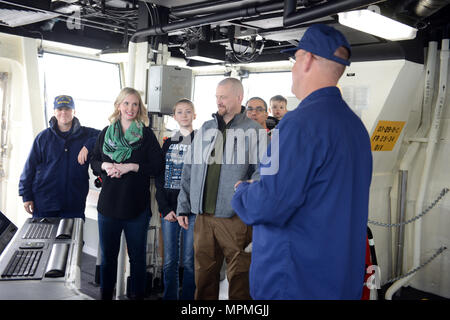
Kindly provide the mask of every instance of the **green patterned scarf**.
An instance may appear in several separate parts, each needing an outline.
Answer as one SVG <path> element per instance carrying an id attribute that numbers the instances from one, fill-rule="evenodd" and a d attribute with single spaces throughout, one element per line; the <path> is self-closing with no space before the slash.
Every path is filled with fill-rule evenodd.
<path id="1" fill-rule="evenodd" d="M 143 135 L 143 127 L 144 127 L 142 122 L 133 121 L 129 127 L 123 135 L 121 124 L 119 120 L 109 126 L 106 132 L 104 140 L 103 148 L 103 152 L 107 155 L 113 160 L 120 163 L 130 158 L 133 150 L 135 150 L 140 147 Z"/>

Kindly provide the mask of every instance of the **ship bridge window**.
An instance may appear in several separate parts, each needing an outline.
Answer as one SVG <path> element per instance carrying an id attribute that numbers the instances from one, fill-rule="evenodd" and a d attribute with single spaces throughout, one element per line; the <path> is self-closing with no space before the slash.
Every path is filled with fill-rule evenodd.
<path id="1" fill-rule="evenodd" d="M 215 98 L 216 88 L 217 84 L 223 79 L 226 78 L 222 75 L 199 75 L 194 77 L 194 89 L 193 96 L 192 100 L 194 104 L 196 113 L 196 118 L 193 122 L 193 129 L 199 129 L 204 122 L 212 119 L 212 114 L 217 111 L 217 107 Z M 180 128 L 177 123 L 172 117 L 168 117 L 167 121 L 165 126 L 167 130 L 176 130 Z"/>
<path id="2" fill-rule="evenodd" d="M 244 88 L 244 99 L 243 104 L 245 104 L 248 99 L 256 96 L 262 98 L 266 102 L 269 107 L 270 103 L 270 98 L 276 95 L 281 95 L 287 98 L 293 96 L 291 89 L 292 83 L 291 72 L 262 72 L 260 73 L 250 73 L 248 77 L 243 79 L 242 81 Z"/>
<path id="3" fill-rule="evenodd" d="M 196 120 L 194 120 L 194 129 L 200 128 L 204 122 L 212 119 L 212 114 L 217 112 L 216 97 L 216 88 L 218 83 L 225 78 L 223 75 L 205 75 L 201 76 L 195 76 L 194 87 L 193 101 L 196 108 Z"/>
<path id="4" fill-rule="evenodd" d="M 242 79 L 244 90 L 244 97 L 242 102 L 243 106 L 249 98 L 256 96 L 263 98 L 269 106 L 270 98 L 276 95 L 281 95 L 287 98 L 288 102 L 288 110 L 295 108 L 299 101 L 294 97 L 291 91 L 292 81 L 291 76 L 291 72 L 282 71 L 280 72 L 269 72 L 249 73 L 248 78 Z M 212 119 L 212 114 L 217 112 L 217 108 L 215 95 L 217 84 L 226 77 L 222 74 L 219 75 L 198 75 L 194 77 L 194 85 L 193 100 L 196 110 L 196 118 L 193 123 L 193 129 L 199 129 L 204 122 Z M 171 130 L 177 130 L 178 126 L 175 120 L 170 116 L 166 124 L 166 129 Z"/>
<path id="5" fill-rule="evenodd" d="M 54 97 L 58 95 L 65 94 L 72 96 L 75 103 L 75 115 L 80 121 L 83 126 L 87 126 L 99 129 L 102 129 L 109 124 L 108 117 L 112 114 L 113 110 L 114 101 L 121 88 L 120 75 L 120 70 L 118 64 L 82 58 L 50 53 L 46 52 L 39 60 L 39 64 L 43 75 L 44 89 L 45 108 L 47 124 L 54 113 L 53 108 Z"/>

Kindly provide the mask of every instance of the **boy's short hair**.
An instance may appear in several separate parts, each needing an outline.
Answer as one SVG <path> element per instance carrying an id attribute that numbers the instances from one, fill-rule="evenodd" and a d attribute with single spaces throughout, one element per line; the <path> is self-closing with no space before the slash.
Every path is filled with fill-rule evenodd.
<path id="1" fill-rule="evenodd" d="M 273 100 L 274 101 L 284 102 L 287 106 L 287 99 L 281 95 L 277 95 L 273 96 L 270 100 L 270 104 Z"/>
<path id="2" fill-rule="evenodd" d="M 172 111 L 173 115 L 175 113 L 176 107 L 180 104 L 184 103 L 187 104 L 193 109 L 193 110 L 195 114 L 195 110 L 194 103 L 190 100 L 186 98 L 185 98 L 178 100 L 174 105 Z"/>

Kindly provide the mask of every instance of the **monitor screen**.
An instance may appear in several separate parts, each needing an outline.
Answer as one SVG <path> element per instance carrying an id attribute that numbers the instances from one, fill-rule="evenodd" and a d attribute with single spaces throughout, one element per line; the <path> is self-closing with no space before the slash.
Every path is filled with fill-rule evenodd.
<path id="1" fill-rule="evenodd" d="M 16 232 L 17 231 L 17 227 L 1 212 L 0 213 L 0 255 L 11 240 Z"/>

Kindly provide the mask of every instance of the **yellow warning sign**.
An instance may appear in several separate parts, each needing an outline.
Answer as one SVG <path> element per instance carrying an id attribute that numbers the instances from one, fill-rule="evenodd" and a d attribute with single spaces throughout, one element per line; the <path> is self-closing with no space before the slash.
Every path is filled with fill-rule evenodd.
<path id="1" fill-rule="evenodd" d="M 400 135 L 404 125 L 405 125 L 405 121 L 384 121 L 380 120 L 377 125 L 372 135 L 371 140 L 371 147 L 372 151 L 392 151 Z"/>

